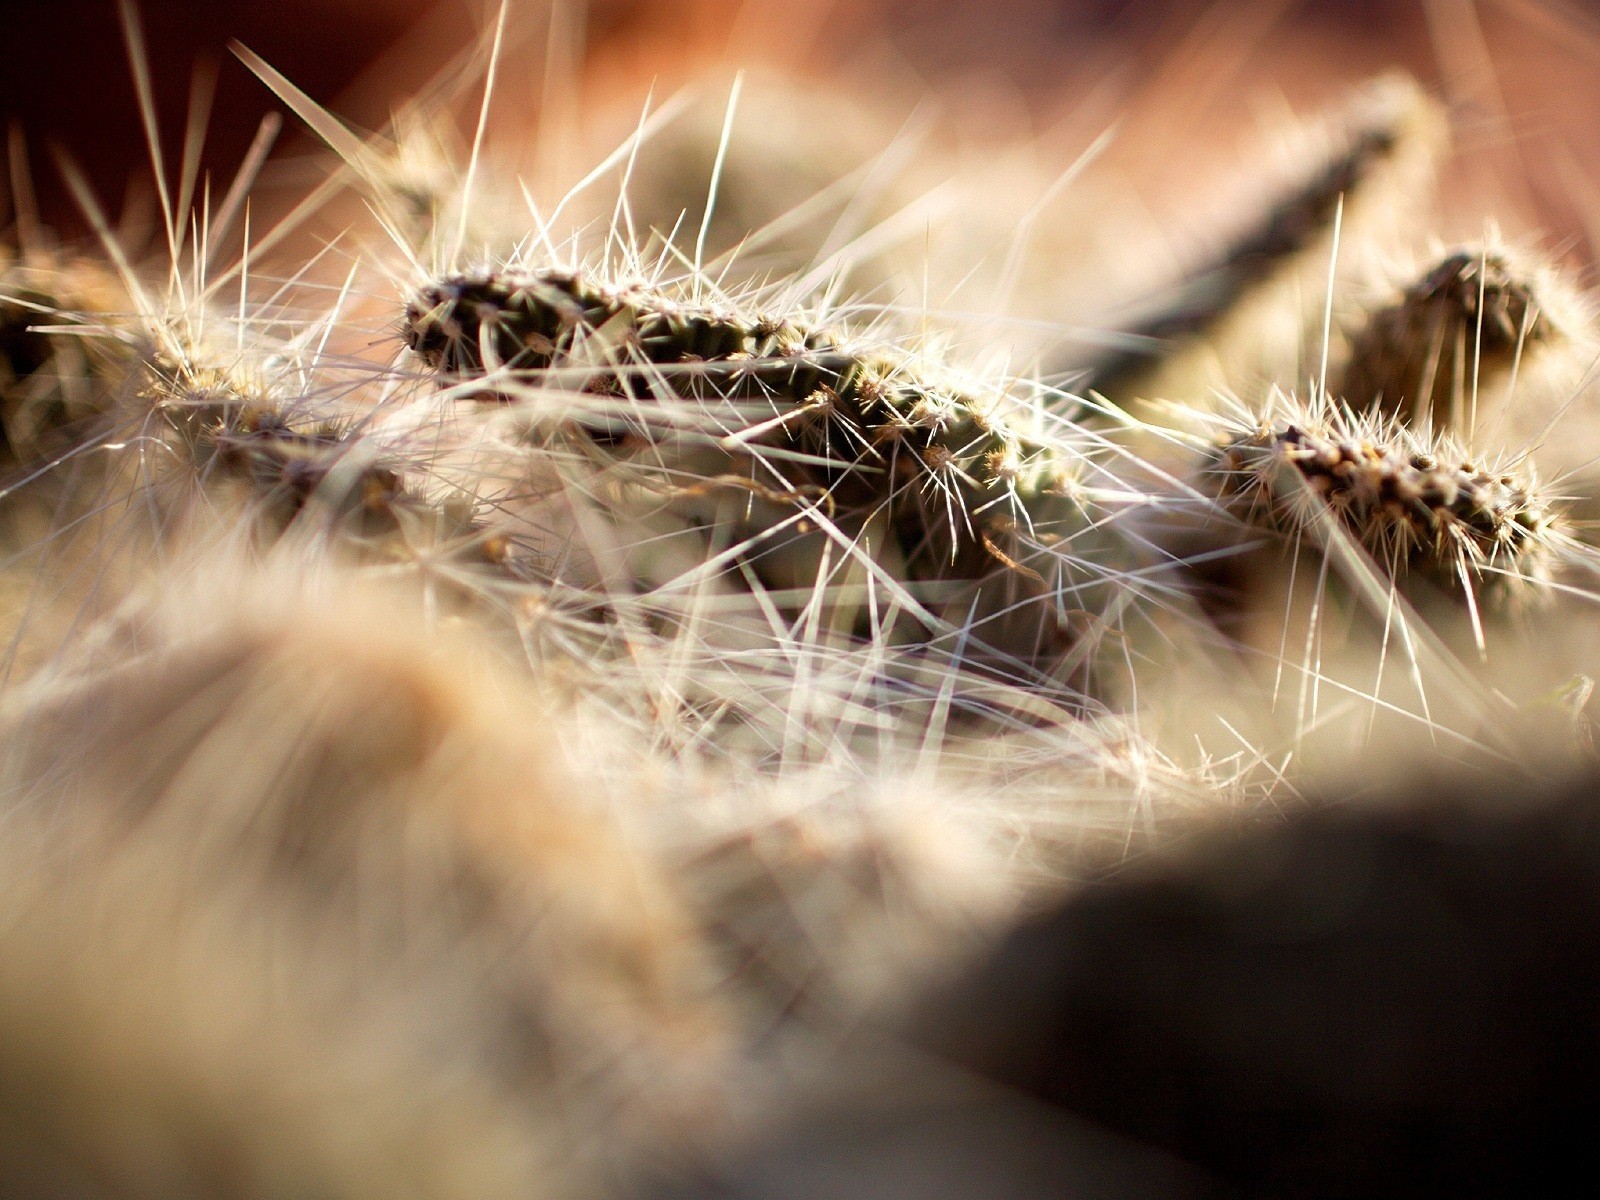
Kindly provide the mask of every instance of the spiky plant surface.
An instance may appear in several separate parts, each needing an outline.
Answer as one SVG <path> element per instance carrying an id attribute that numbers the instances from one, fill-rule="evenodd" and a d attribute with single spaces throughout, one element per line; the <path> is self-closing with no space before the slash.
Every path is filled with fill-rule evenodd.
<path id="1" fill-rule="evenodd" d="M 725 178 L 734 111 L 718 126 L 698 229 L 638 225 L 628 183 L 661 118 L 647 107 L 635 135 L 575 184 L 502 175 L 485 132 L 496 70 L 462 161 L 417 113 L 364 140 L 247 52 L 244 59 L 338 154 L 360 217 L 322 248 L 298 225 L 347 180 L 340 173 L 270 233 L 243 231 L 247 177 L 191 220 L 163 189 L 165 248 L 145 255 L 123 244 L 70 169 L 102 244 L 71 255 L 22 250 L 0 275 L 0 415 L 15 469 L 6 488 L 4 861 L 50 847 L 51 863 L 2 893 L 0 1023 L 35 1020 L 29 970 L 57 985 L 100 1047 L 122 1027 L 47 943 L 51 905 L 85 920 L 87 971 L 122 974 L 126 939 L 147 939 L 179 960 L 177 984 L 130 975 L 130 1004 L 187 1016 L 236 985 L 295 1063 L 327 1054 L 323 1010 L 343 997 L 379 1030 L 378 1064 L 333 1062 L 324 1138 L 295 1133 L 314 1165 L 264 1155 L 249 1113 L 192 1130 L 189 1106 L 156 1111 L 126 1189 L 224 1194 L 241 1177 L 260 1194 L 364 1194 L 363 1155 L 414 1141 L 415 1111 L 370 1103 L 396 1077 L 454 1071 L 439 1130 L 474 1126 L 482 1176 L 446 1155 L 415 1195 L 589 1194 L 759 1123 L 836 1042 L 957 963 L 1021 907 L 1207 819 L 1294 803 L 1334 766 L 1370 785 L 1402 744 L 1530 772 L 1589 755 L 1583 677 L 1600 663 L 1588 613 L 1597 565 L 1585 524 L 1535 468 L 1539 450 L 1463 413 L 1459 398 L 1490 378 L 1514 405 L 1521 361 L 1557 360 L 1544 382 L 1582 377 L 1588 319 L 1554 274 L 1487 253 L 1447 257 L 1396 296 L 1373 273 L 1439 153 L 1440 108 L 1414 83 L 1384 81 L 1312 135 L 1289 184 L 1259 187 L 1254 218 L 1213 263 L 1146 306 L 1156 317 L 1063 379 L 1024 370 L 1040 339 L 956 307 L 849 296 L 852 239 L 827 230 L 809 267 L 761 280 L 713 235 L 719 190 L 759 178 L 759 139 Z M 146 1088 L 186 1101 L 226 1091 L 226 1056 L 255 1066 L 234 1023 L 199 1028 L 193 1063 L 165 1035 L 138 1042 L 141 1070 L 86 1084 L 95 1054 L 53 1038 L 23 1065 L 64 1088 L 42 1119 L 62 1153 L 29 1166 L 52 1181 L 76 1158 L 115 1175 L 121 1127 L 74 1119 L 73 1095 L 122 1113 Z M 240 938 L 241 967 L 195 961 L 210 938 Z M 0 1105 L 0 1146 L 25 1142 L 23 1109 Z M 235 1172 L 213 1173 L 191 1138 L 218 1147 Z M 393 1153 L 396 1178 L 433 1160 Z M 995 294 L 1025 272 L 1002 261 Z"/>
<path id="2" fill-rule="evenodd" d="M 426 286 L 406 304 L 403 328 L 410 349 L 464 395 L 477 377 L 489 379 L 479 397 L 515 403 L 535 426 L 581 430 L 573 447 L 611 460 L 685 519 L 725 538 L 783 612 L 800 608 L 781 593 L 811 591 L 819 557 L 833 547 L 893 576 L 924 607 L 989 644 L 1009 640 L 1022 660 L 1056 656 L 1068 632 L 1050 600 L 1069 564 L 1085 575 L 1107 542 L 1092 526 L 1111 519 L 1115 480 L 1095 442 L 1048 409 L 1048 390 L 1011 381 L 964 383 L 936 354 L 809 321 L 673 294 L 684 289 L 665 283 L 607 283 L 584 272 L 508 270 L 443 278 Z M 984 580 L 1003 571 L 1012 578 L 1011 613 L 949 585 Z M 858 606 L 852 625 L 868 638 L 870 615 Z M 736 528 L 717 512 L 744 507 Z M 847 620 L 846 607 L 833 602 L 831 623 Z"/>
<path id="3" fill-rule="evenodd" d="M 1213 468 L 1223 494 L 1241 499 L 1249 516 L 1261 518 L 1289 538 L 1318 537 L 1327 518 L 1351 535 L 1394 577 L 1418 572 L 1473 593 L 1488 579 L 1507 575 L 1535 589 L 1547 581 L 1553 549 L 1565 536 L 1535 477 L 1508 467 L 1476 464 L 1446 436 L 1433 438 L 1378 415 L 1360 416 L 1342 404 L 1328 404 L 1322 413 L 1270 415 L 1255 432 L 1232 438 L 1219 447 Z"/>
<path id="4" fill-rule="evenodd" d="M 1390 301 L 1369 311 L 1352 337 L 1348 357 L 1332 390 L 1352 408 L 1374 407 L 1405 416 L 1408 422 L 1469 434 L 1479 424 L 1488 425 L 1512 400 L 1518 409 L 1547 409 L 1551 394 L 1563 404 L 1578 381 L 1573 375 L 1591 355 L 1581 344 L 1590 334 L 1590 321 L 1579 300 L 1553 270 L 1505 246 L 1486 244 L 1445 253 L 1400 288 Z M 1548 365 L 1567 372 L 1566 377 L 1545 378 Z"/>

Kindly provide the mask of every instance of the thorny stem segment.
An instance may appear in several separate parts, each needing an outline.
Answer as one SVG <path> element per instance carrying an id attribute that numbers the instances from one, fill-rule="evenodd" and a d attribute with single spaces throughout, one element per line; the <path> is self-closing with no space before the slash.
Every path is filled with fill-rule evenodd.
<path id="1" fill-rule="evenodd" d="M 1217 451 L 1214 467 L 1226 494 L 1241 498 L 1290 533 L 1310 525 L 1306 505 L 1325 505 L 1378 561 L 1402 571 L 1420 571 L 1445 584 L 1507 572 L 1535 582 L 1547 574 L 1550 543 L 1560 518 L 1540 499 L 1534 482 L 1511 473 L 1481 469 L 1470 461 L 1420 452 L 1395 441 L 1315 431 L 1293 423 L 1282 427 L 1267 427 L 1230 441 Z"/>
<path id="2" fill-rule="evenodd" d="M 1475 389 L 1474 380 L 1510 370 L 1519 355 L 1559 336 L 1552 316 L 1544 309 L 1533 278 L 1502 254 L 1468 249 L 1447 256 L 1403 290 L 1393 303 L 1372 313 L 1353 341 L 1348 363 L 1334 391 L 1352 407 L 1380 406 L 1387 414 L 1429 416 L 1437 429 L 1461 425 L 1462 410 Z"/>
<path id="3" fill-rule="evenodd" d="M 699 303 L 680 303 L 644 285 L 607 286 L 576 272 L 548 270 L 454 275 L 427 286 L 406 307 L 404 329 L 408 345 L 430 366 L 452 377 L 480 377 L 502 371 L 520 383 L 537 383 L 540 372 L 588 367 L 582 392 L 667 404 L 680 399 L 738 406 L 714 445 L 733 457 L 771 465 L 793 489 L 822 489 L 843 512 L 887 511 L 921 549 L 952 563 L 963 550 L 988 545 L 1027 519 L 1026 506 L 1048 495 L 1072 495 L 1074 463 L 1059 445 L 1020 427 L 1027 406 L 1013 395 L 983 396 L 929 381 L 921 365 L 882 346 L 854 347 L 840 332 Z M 655 441 L 639 426 L 601 415 L 584 420 L 591 437 L 602 445 L 627 445 L 629 433 Z M 935 524 L 949 534 L 929 537 Z"/>

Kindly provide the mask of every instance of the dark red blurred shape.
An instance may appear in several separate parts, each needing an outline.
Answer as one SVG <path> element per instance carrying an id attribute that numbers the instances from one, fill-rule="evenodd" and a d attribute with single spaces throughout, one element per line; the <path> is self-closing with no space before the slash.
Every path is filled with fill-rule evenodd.
<path id="1" fill-rule="evenodd" d="M 365 66 L 406 30 L 424 5 L 407 3 L 356 3 L 351 0 L 140 0 L 155 94 L 169 161 L 174 169 L 180 152 L 191 76 L 197 59 L 216 61 L 220 75 L 203 160 L 222 187 L 244 157 L 262 115 L 278 106 L 270 94 L 228 51 L 229 39 L 240 39 L 321 101 L 330 100 L 348 86 Z M 115 212 L 130 178 L 147 170 L 148 159 L 115 0 L 0 0 L 0 23 L 5 51 L 0 63 L 0 120 L 19 123 L 27 136 L 42 211 L 49 222 L 74 228 L 78 223 L 45 145 L 54 140 L 82 163 L 101 198 Z"/>

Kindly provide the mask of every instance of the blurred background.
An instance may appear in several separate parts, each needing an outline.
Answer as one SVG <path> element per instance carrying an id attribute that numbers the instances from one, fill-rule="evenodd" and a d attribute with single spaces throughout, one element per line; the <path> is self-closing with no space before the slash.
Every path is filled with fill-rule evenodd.
<path id="1" fill-rule="evenodd" d="M 495 112 L 497 124 L 537 129 L 614 106 L 623 117 L 596 124 L 625 130 L 649 88 L 661 96 L 697 78 L 727 78 L 735 67 L 779 71 L 812 87 L 883 98 L 892 122 L 930 103 L 953 140 L 1030 142 L 1049 176 L 1069 164 L 1098 130 L 1118 126 L 1105 163 L 1135 179 L 1157 220 L 1197 221 L 1196 188 L 1237 168 L 1264 111 L 1315 111 L 1357 80 L 1397 66 L 1417 75 L 1449 101 L 1464 162 L 1494 214 L 1514 228 L 1538 231 L 1563 257 L 1592 265 L 1600 232 L 1600 3 L 1552 0 L 856 0 L 828 4 L 817 0 L 514 0 Z M 434 81 L 492 27 L 495 5 L 472 0 L 140 0 L 156 105 L 171 161 L 179 156 L 193 78 L 215 81 L 202 162 L 219 188 L 243 160 L 263 113 L 281 106 L 229 51 L 230 38 L 249 46 L 318 101 L 358 128 L 381 129 L 398 103 Z M 0 79 L 0 116 L 13 131 L 13 160 L 30 164 L 42 218 L 68 233 L 83 226 L 46 148 L 58 144 L 82 163 L 97 192 L 114 213 L 134 179 L 148 179 L 146 155 L 115 0 L 0 0 L 9 51 Z M 291 117 L 256 203 L 303 193 L 308 175 L 293 164 L 316 144 Z M 477 95 L 463 82 L 455 116 L 469 138 Z"/>

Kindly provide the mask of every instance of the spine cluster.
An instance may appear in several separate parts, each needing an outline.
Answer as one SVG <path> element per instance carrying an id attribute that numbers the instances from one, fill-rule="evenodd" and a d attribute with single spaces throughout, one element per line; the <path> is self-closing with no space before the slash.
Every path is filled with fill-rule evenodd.
<path id="1" fill-rule="evenodd" d="M 159 353 L 148 366 L 150 381 L 142 396 L 153 404 L 172 448 L 205 478 L 241 489 L 260 530 L 271 539 L 297 523 L 339 532 L 347 546 L 360 545 L 385 557 L 423 552 L 446 553 L 456 564 L 499 563 L 506 553 L 506 543 L 474 521 L 470 504 L 452 505 L 422 495 L 405 456 L 382 452 L 361 420 L 298 415 L 264 380 L 247 378 L 247 373 L 175 361 Z"/>
<path id="2" fill-rule="evenodd" d="M 1266 511 L 1286 533 L 1309 528 L 1324 507 L 1379 561 L 1398 575 L 1413 570 L 1470 587 L 1490 573 L 1508 572 L 1530 579 L 1540 579 L 1558 519 L 1531 481 L 1512 473 L 1482 469 L 1468 459 L 1424 452 L 1407 444 L 1405 437 L 1381 438 L 1289 425 L 1265 428 L 1227 443 L 1218 451 L 1215 466 L 1226 494 L 1243 499 L 1256 511 Z"/>
<path id="3" fill-rule="evenodd" d="M 455 275 L 429 285 L 406 305 L 403 330 L 409 347 L 430 366 L 455 380 L 489 376 L 523 385 L 577 388 L 586 394 L 668 406 L 684 401 L 712 405 L 719 416 L 718 432 L 692 435 L 769 477 L 758 481 L 800 493 L 822 492 L 833 512 L 891 516 L 914 557 L 951 562 L 969 547 L 993 545 L 1033 500 L 1072 492 L 1072 462 L 1059 445 L 1023 426 L 1030 413 L 1022 399 L 1004 394 L 982 396 L 928 379 L 927 365 L 890 347 L 853 344 L 845 334 L 790 319 L 746 315 L 730 307 L 679 302 L 646 285 L 606 286 L 581 273 L 551 270 Z M 590 438 L 607 446 L 626 445 L 630 433 L 658 443 L 662 437 L 616 416 L 614 408 L 583 419 Z"/>
<path id="4" fill-rule="evenodd" d="M 1533 352 L 1560 336 L 1539 295 L 1534 277 L 1500 252 L 1465 250 L 1449 254 L 1406 287 L 1392 303 L 1373 312 L 1352 342 L 1349 361 L 1335 390 L 1352 407 L 1379 406 L 1386 412 L 1428 415 L 1438 429 L 1451 427 L 1480 382 L 1508 372 L 1520 355 Z"/>

